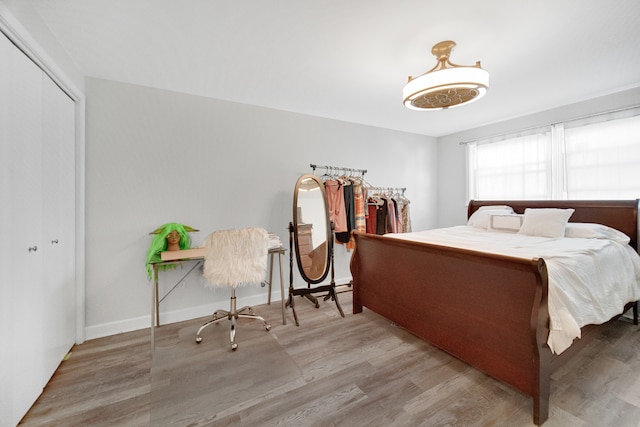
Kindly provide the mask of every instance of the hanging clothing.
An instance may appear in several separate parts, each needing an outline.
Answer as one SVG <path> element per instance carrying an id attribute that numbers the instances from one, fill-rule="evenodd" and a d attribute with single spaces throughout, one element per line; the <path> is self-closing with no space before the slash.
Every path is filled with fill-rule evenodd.
<path id="1" fill-rule="evenodd" d="M 396 203 L 396 208 L 398 228 L 398 233 L 405 233 L 411 231 L 411 225 L 410 212 L 409 208 L 410 200 L 405 197 L 404 192 L 401 194 L 397 194 L 393 197 Z"/>
<path id="2" fill-rule="evenodd" d="M 381 199 L 382 204 L 376 206 L 376 234 L 381 235 L 386 234 L 387 230 L 387 224 L 388 208 L 387 199 Z"/>
<path id="3" fill-rule="evenodd" d="M 411 223 L 409 207 L 410 202 L 404 195 L 405 188 L 363 187 L 363 189 L 366 193 L 365 202 L 365 231 L 372 234 L 403 233 L 410 232 L 412 228 Z"/>
<path id="4" fill-rule="evenodd" d="M 402 233 L 404 232 L 404 228 L 402 219 L 401 215 L 402 201 L 399 200 L 394 198 L 395 207 L 396 223 L 396 232 L 398 233 Z"/>
<path id="5" fill-rule="evenodd" d="M 387 216 L 386 233 L 397 233 L 396 208 L 394 200 L 390 198 L 386 198 L 387 206 L 388 214 L 387 212 Z"/>
<path id="6" fill-rule="evenodd" d="M 330 219 L 334 225 L 334 231 L 335 233 L 348 231 L 344 199 L 344 192 L 341 183 L 337 180 L 328 180 L 324 182 L 326 192 Z"/>
<path id="7" fill-rule="evenodd" d="M 368 214 L 366 220 L 366 233 L 376 234 L 377 226 L 377 206 L 374 204 L 367 204 L 367 210 Z"/>
<path id="8" fill-rule="evenodd" d="M 365 197 L 361 180 L 352 179 L 353 185 L 354 206 L 355 218 L 355 230 L 359 232 L 366 232 L 365 207 Z M 347 249 L 355 249 L 355 241 L 352 235 L 347 245 Z"/>
<path id="9" fill-rule="evenodd" d="M 354 201 L 353 186 L 350 181 L 346 181 L 342 184 L 345 213 L 347 230 L 340 232 L 336 232 L 335 236 L 338 243 L 349 243 L 351 230 L 355 229 L 355 216 Z"/>
<path id="10" fill-rule="evenodd" d="M 410 201 L 406 199 L 405 198 L 401 212 L 401 217 L 402 219 L 404 232 L 411 232 L 412 230 L 409 205 Z"/>
<path id="11" fill-rule="evenodd" d="M 360 182 L 354 184 L 354 198 L 355 210 L 356 230 L 360 232 L 366 232 L 366 216 L 367 214 L 365 208 L 366 190 L 362 183 Z"/>

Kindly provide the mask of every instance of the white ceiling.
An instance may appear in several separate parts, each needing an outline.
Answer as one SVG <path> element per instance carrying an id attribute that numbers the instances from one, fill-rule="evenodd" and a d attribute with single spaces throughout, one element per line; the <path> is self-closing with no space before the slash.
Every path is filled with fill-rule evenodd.
<path id="1" fill-rule="evenodd" d="M 84 74 L 95 77 L 426 135 L 440 136 L 634 87 L 640 86 L 640 0 L 444 0 L 234 0 L 29 0 Z M 436 65 L 430 48 L 441 40 L 453 40 L 458 44 L 451 57 L 452 62 L 469 66 L 479 60 L 491 76 L 489 94 L 474 104 L 446 111 L 416 112 L 402 107 L 401 92 L 408 75 L 419 75 Z"/>

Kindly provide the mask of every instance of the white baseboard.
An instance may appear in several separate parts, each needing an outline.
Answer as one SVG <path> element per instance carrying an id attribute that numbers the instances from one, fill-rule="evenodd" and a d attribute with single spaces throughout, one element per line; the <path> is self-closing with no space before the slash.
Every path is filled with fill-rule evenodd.
<path id="1" fill-rule="evenodd" d="M 149 315 L 90 326 L 85 327 L 85 336 L 86 340 L 94 339 L 147 328 L 151 327 L 151 319 Z M 160 312 L 160 324 L 165 324 L 178 322 L 211 315 L 215 309 L 221 308 L 220 302 L 214 302 L 209 304 L 191 307 L 172 311 Z M 265 294 L 259 294 L 257 295 L 249 296 L 238 299 L 238 306 L 245 306 L 243 305 L 256 306 L 265 304 Z M 351 283 L 351 277 L 335 279 L 336 287 Z M 289 295 L 287 291 L 288 285 L 285 289 L 285 298 Z M 272 303 L 278 302 L 281 300 L 273 298 Z M 274 297 L 279 295 L 279 289 L 274 293 Z M 329 284 L 328 280 L 327 283 L 321 284 Z"/>
<path id="2" fill-rule="evenodd" d="M 114 322 L 104 323 L 99 325 L 89 326 L 85 328 L 85 334 L 87 340 L 105 337 L 121 333 L 150 328 L 151 324 L 151 317 L 148 315 Z M 219 302 L 209 304 L 186 308 L 178 310 L 164 312 L 160 311 L 160 325 L 165 324 L 178 322 L 211 315 L 215 309 L 224 308 Z M 253 306 L 264 304 L 264 295 L 257 295 L 238 299 L 238 306 L 242 306 L 246 305 Z M 272 299 L 272 303 L 281 301 L 278 299 Z M 224 301 L 228 304 L 228 300 Z"/>

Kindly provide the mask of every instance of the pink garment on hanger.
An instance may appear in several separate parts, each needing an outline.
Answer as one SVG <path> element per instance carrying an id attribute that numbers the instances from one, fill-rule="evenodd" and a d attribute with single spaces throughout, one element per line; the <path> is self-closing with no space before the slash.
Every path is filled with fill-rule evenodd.
<path id="1" fill-rule="evenodd" d="M 340 183 L 336 180 L 327 180 L 325 183 L 325 188 L 327 196 L 328 206 L 330 219 L 334 224 L 334 230 L 336 233 L 341 232 L 348 232 L 345 204 L 344 199 L 344 192 Z"/>

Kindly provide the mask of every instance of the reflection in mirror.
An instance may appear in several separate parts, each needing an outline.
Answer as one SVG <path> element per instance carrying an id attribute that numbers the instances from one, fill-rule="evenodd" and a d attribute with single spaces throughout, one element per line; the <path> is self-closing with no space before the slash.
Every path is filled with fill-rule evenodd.
<path id="1" fill-rule="evenodd" d="M 333 234 L 332 225 L 329 219 L 328 203 L 324 185 L 315 175 L 307 174 L 299 178 L 294 189 L 293 214 L 293 221 L 290 225 L 290 283 L 288 304 L 292 309 L 296 324 L 299 324 L 294 304 L 294 295 L 303 296 L 315 303 L 317 309 L 319 305 L 318 300 L 312 293 L 326 292 L 324 299 L 331 299 L 335 301 L 339 312 L 344 318 L 344 314 L 338 302 L 336 294 L 332 259 L 333 255 Z M 304 288 L 293 288 L 293 255 L 294 251 L 299 272 L 308 285 Z M 312 287 L 311 284 L 318 284 L 326 279 L 330 270 L 331 272 L 330 284 Z"/>

